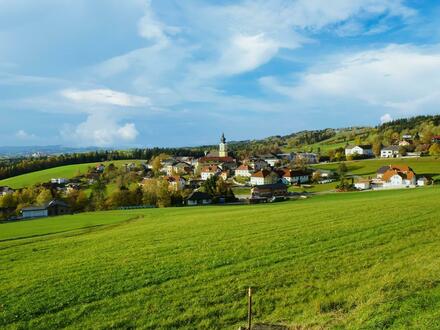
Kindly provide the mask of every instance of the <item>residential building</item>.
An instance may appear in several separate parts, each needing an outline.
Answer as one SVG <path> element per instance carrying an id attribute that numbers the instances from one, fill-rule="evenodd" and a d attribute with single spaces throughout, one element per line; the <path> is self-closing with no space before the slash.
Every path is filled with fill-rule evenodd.
<path id="1" fill-rule="evenodd" d="M 406 140 L 401 140 L 403 141 L 399 141 L 398 145 L 402 147 L 410 146 L 411 144 L 410 142 Z"/>
<path id="2" fill-rule="evenodd" d="M 292 160 L 294 161 L 296 160 L 300 160 L 307 164 L 314 164 L 318 163 L 319 159 L 319 158 L 318 154 L 314 153 L 301 152 L 295 154 Z"/>
<path id="3" fill-rule="evenodd" d="M 202 168 L 201 173 L 201 178 L 202 180 L 206 180 L 215 175 L 218 175 L 221 171 L 221 169 L 216 165 L 210 165 Z"/>
<path id="4" fill-rule="evenodd" d="M 429 178 L 425 177 L 419 177 L 417 180 L 417 185 L 420 186 L 425 186 L 430 184 L 431 182 L 431 180 Z"/>
<path id="5" fill-rule="evenodd" d="M 103 164 L 99 164 L 95 166 L 95 172 L 99 173 L 103 173 L 105 169 L 105 165 Z"/>
<path id="6" fill-rule="evenodd" d="M 354 183 L 355 188 L 359 190 L 366 190 L 371 188 L 371 180 L 365 179 L 361 179 Z"/>
<path id="7" fill-rule="evenodd" d="M 52 178 L 51 181 L 52 184 L 64 184 L 68 183 L 68 179 L 64 178 Z"/>
<path id="8" fill-rule="evenodd" d="M 8 194 L 12 194 L 14 191 L 13 189 L 7 186 L 0 186 L 0 196 L 3 196 Z"/>
<path id="9" fill-rule="evenodd" d="M 395 158 L 400 157 L 400 147 L 395 145 L 390 145 L 392 146 L 385 147 L 381 149 L 381 158 Z"/>
<path id="10" fill-rule="evenodd" d="M 275 183 L 279 181 L 279 177 L 278 174 L 270 170 L 264 169 L 254 173 L 251 175 L 250 184 L 253 185 L 259 185 L 270 184 Z"/>
<path id="11" fill-rule="evenodd" d="M 253 158 L 244 162 L 251 167 L 255 171 L 259 171 L 263 169 L 265 169 L 269 167 L 269 165 L 265 160 L 257 158 Z"/>
<path id="12" fill-rule="evenodd" d="M 172 175 L 174 176 L 166 176 L 165 178 L 167 181 L 169 185 L 169 189 L 175 191 L 179 191 L 184 189 L 186 183 L 185 179 L 180 176 L 176 175 Z"/>
<path id="13" fill-rule="evenodd" d="M 431 142 L 434 143 L 439 143 L 440 145 L 440 135 L 435 135 L 437 136 L 433 136 L 431 139 Z"/>
<path id="14" fill-rule="evenodd" d="M 355 145 L 353 146 L 346 146 L 345 149 L 345 155 L 347 156 L 354 155 L 373 156 L 372 146 L 370 145 Z"/>
<path id="15" fill-rule="evenodd" d="M 387 170 L 381 175 L 381 179 L 384 188 L 395 188 L 415 186 L 417 184 L 416 175 L 413 170 L 409 167 L 405 165 L 390 165 Z"/>
<path id="16" fill-rule="evenodd" d="M 185 162 L 181 161 L 175 161 L 177 162 L 173 162 L 171 165 L 167 165 L 166 170 L 167 175 L 180 174 L 178 175 L 189 174 L 193 172 L 193 167 L 189 164 Z"/>
<path id="17" fill-rule="evenodd" d="M 240 165 L 235 171 L 235 176 L 247 177 L 251 177 L 252 173 L 253 173 L 253 169 L 251 166 L 242 164 L 244 165 Z"/>
<path id="18" fill-rule="evenodd" d="M 262 159 L 272 167 L 274 167 L 280 163 L 280 160 L 276 155 L 272 154 L 267 154 L 259 156 L 260 159 Z"/>
<path id="19" fill-rule="evenodd" d="M 310 176 L 308 172 L 297 170 L 293 170 L 286 168 L 280 171 L 282 182 L 285 184 L 300 184 L 309 182 L 309 178 Z"/>

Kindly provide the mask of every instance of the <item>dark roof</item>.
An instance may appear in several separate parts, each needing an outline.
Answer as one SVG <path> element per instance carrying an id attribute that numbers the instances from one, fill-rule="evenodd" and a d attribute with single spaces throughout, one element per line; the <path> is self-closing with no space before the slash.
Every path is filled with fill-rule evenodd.
<path id="1" fill-rule="evenodd" d="M 349 149 L 353 149 L 355 147 L 359 147 L 363 149 L 372 149 L 372 146 L 370 145 L 348 145 L 344 148 Z"/>
<path id="2" fill-rule="evenodd" d="M 24 211 L 32 211 L 45 210 L 48 208 L 45 206 L 32 206 L 30 207 L 26 207 L 22 209 L 22 213 Z"/>
<path id="3" fill-rule="evenodd" d="M 210 195 L 207 193 L 199 191 L 193 191 L 187 198 L 187 200 L 207 200 L 212 199 L 211 195 Z"/>
<path id="4" fill-rule="evenodd" d="M 53 199 L 55 200 L 52 200 L 46 204 L 41 206 L 33 206 L 27 207 L 22 209 L 22 211 L 30 211 L 45 210 L 51 207 L 57 206 L 68 207 L 68 206 L 69 205 L 62 201 Z"/>
<path id="5" fill-rule="evenodd" d="M 254 189 L 269 189 L 273 190 L 278 189 L 287 189 L 287 186 L 285 184 L 281 183 L 275 183 L 273 184 L 258 185 L 253 188 Z"/>
<path id="6" fill-rule="evenodd" d="M 204 156 L 206 157 L 203 157 L 198 160 L 200 163 L 211 162 L 234 162 L 234 160 L 233 158 L 229 156 L 225 157 L 213 156 L 214 157 L 208 156 Z"/>
<path id="7" fill-rule="evenodd" d="M 387 166 L 383 166 L 381 167 L 377 170 L 377 174 L 383 174 L 390 169 L 390 167 L 388 164 Z"/>

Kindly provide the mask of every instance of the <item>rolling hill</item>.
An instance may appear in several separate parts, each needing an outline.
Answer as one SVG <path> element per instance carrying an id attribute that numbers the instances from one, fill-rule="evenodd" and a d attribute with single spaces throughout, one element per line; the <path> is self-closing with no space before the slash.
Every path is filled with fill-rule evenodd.
<path id="1" fill-rule="evenodd" d="M 98 212 L 0 225 L 0 327 L 7 329 L 27 328 L 40 329 L 67 327 L 71 329 L 97 328 L 190 329 L 234 329 L 244 324 L 246 317 L 246 287 L 254 287 L 255 320 L 289 325 L 296 329 L 364 329 L 395 328 L 433 329 L 440 327 L 440 240 L 439 187 L 419 189 L 360 193 L 333 194 L 294 202 L 263 205 L 228 207 L 221 206 Z"/>
<path id="2" fill-rule="evenodd" d="M 38 183 L 42 183 L 47 182 L 51 180 L 51 178 L 71 178 L 75 176 L 79 173 L 84 174 L 86 173 L 89 167 L 94 167 L 97 163 L 95 162 L 93 163 L 88 163 L 69 165 L 61 166 L 39 171 L 29 173 L 1 180 L 0 181 L 0 186 L 8 186 L 15 189 L 21 188 L 34 185 Z M 139 163 L 139 160 L 118 160 L 114 161 L 102 162 L 105 165 L 112 163 L 118 166 L 128 163 L 132 162 Z"/>

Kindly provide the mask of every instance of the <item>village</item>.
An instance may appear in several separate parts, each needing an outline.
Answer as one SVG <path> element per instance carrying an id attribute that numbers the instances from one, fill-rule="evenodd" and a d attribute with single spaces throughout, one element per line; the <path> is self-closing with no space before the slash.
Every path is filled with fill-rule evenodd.
<path id="1" fill-rule="evenodd" d="M 249 204 L 273 202 L 309 197 L 313 194 L 307 192 L 307 188 L 316 185 L 328 184 L 340 180 L 341 184 L 336 185 L 334 192 L 413 188 L 432 184 L 432 178 L 416 174 L 413 169 L 406 165 L 394 165 L 391 159 L 402 158 L 401 147 L 411 143 L 411 136 L 404 136 L 398 145 L 381 148 L 380 158 L 390 159 L 389 165 L 378 168 L 375 176 L 365 177 L 348 173 L 343 162 L 338 170 L 328 170 L 315 167 L 319 162 L 319 155 L 311 152 L 269 153 L 243 159 L 236 159 L 229 153 L 226 139 L 223 133 L 217 150 L 206 151 L 203 157 L 159 155 L 149 162 L 125 163 L 119 169 L 113 164 L 100 163 L 89 169 L 88 173 L 72 178 L 53 178 L 48 182 L 42 184 L 38 194 L 43 196 L 37 205 L 24 205 L 12 219 L 26 219 L 67 214 L 92 209 L 85 205 L 98 195 L 102 195 L 107 186 L 117 185 L 117 191 L 95 209 L 136 208 L 163 206 L 189 206 L 219 204 Z M 357 158 L 368 159 L 374 157 L 372 145 L 360 145 L 345 146 L 345 155 L 347 159 Z M 0 196 L 12 195 L 15 190 L 7 186 L 0 186 Z M 433 136 L 432 143 L 440 143 L 440 136 Z M 11 214 L 13 206 L 8 209 L 2 208 L 4 214 Z M 415 153 L 406 153 L 405 157 L 421 157 Z M 160 202 L 159 194 L 167 201 Z M 83 207 L 72 205 L 82 203 Z"/>

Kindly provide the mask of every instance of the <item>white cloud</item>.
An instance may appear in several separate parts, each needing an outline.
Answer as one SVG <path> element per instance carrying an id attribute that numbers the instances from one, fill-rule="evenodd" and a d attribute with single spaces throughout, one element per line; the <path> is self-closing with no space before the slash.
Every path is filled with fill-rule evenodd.
<path id="1" fill-rule="evenodd" d="M 334 58 L 323 59 L 323 64 L 302 75 L 296 84 L 287 84 L 274 77 L 267 77 L 260 80 L 262 86 L 276 92 L 290 97 L 304 104 L 326 104 L 330 100 L 356 102 L 366 104 L 374 108 L 387 108 L 402 115 L 409 115 L 421 112 L 432 112 L 440 106 L 440 93 L 437 88 L 440 84 L 440 46 L 430 47 L 418 47 L 410 45 L 392 45 L 381 49 L 365 51 Z"/>
<path id="2" fill-rule="evenodd" d="M 139 133 L 136 128 L 134 123 L 129 123 L 122 125 L 118 124 L 115 119 L 105 115 L 99 114 L 92 114 L 87 117 L 86 121 L 75 127 L 67 126 L 60 132 L 63 138 L 71 144 L 95 146 L 125 145 L 123 144 L 135 141 Z"/>
<path id="3" fill-rule="evenodd" d="M 37 137 L 33 134 L 27 133 L 25 130 L 21 129 L 17 131 L 15 135 L 16 137 L 17 138 L 21 140 L 33 140 Z"/>
<path id="4" fill-rule="evenodd" d="M 380 120 L 381 124 L 389 122 L 393 120 L 392 116 L 388 113 L 385 114 L 380 117 Z"/>
<path id="5" fill-rule="evenodd" d="M 68 89 L 61 91 L 61 95 L 66 98 L 75 102 L 87 104 L 93 104 L 110 105 L 132 107 L 136 107 L 149 104 L 148 98 L 124 93 L 108 89 L 79 90 L 73 89 Z"/>

